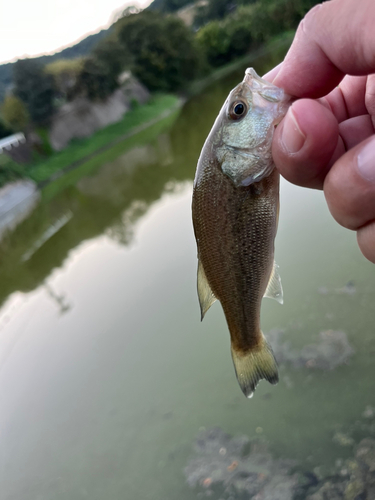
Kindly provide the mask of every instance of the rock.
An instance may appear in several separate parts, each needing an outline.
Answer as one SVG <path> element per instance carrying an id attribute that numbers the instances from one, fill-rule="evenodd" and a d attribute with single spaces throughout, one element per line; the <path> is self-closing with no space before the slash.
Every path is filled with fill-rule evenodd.
<path id="1" fill-rule="evenodd" d="M 289 363 L 295 368 L 300 368 L 304 367 L 312 369 L 331 370 L 347 362 L 353 354 L 354 350 L 349 343 L 345 332 L 330 330 L 320 332 L 319 337 L 319 342 L 316 344 L 311 344 L 304 347 L 300 350 L 296 350 L 292 348 L 289 342 L 283 342 L 282 338 L 284 331 L 279 329 L 274 329 L 269 332 L 267 336 L 275 354 L 278 363 Z"/>
<path id="2" fill-rule="evenodd" d="M 150 94 L 147 88 L 133 76 L 130 71 L 126 71 L 119 77 L 121 84 L 121 88 L 130 105 L 133 101 L 137 101 L 140 105 L 145 103 L 150 99 Z"/>
<path id="3" fill-rule="evenodd" d="M 349 436 L 341 432 L 336 432 L 334 436 L 333 437 L 333 441 L 342 446 L 353 446 L 354 442 L 354 440 Z"/>
<path id="4" fill-rule="evenodd" d="M 215 498 L 222 498 L 226 500 L 232 495 L 235 499 L 244 498 L 257 498 L 264 500 L 292 500 L 297 489 L 298 481 L 297 475 L 292 473 L 291 469 L 295 465 L 295 461 L 274 459 L 267 449 L 266 445 L 260 442 L 252 441 L 246 436 L 231 437 L 218 428 L 203 431 L 198 437 L 195 446 L 195 456 L 189 462 L 184 471 L 189 486 L 203 488 L 208 492 L 215 494 Z M 251 448 L 249 454 L 244 453 L 249 446 Z"/>
<path id="5" fill-rule="evenodd" d="M 343 500 L 343 496 L 344 492 L 342 484 L 336 484 L 328 480 L 323 486 L 318 489 L 318 491 L 313 494 L 306 497 L 306 500 Z"/>
<path id="6" fill-rule="evenodd" d="M 367 496 L 365 491 L 364 490 L 364 484 L 359 480 L 352 480 L 348 485 L 345 490 L 344 500 L 366 500 Z"/>
<path id="7" fill-rule="evenodd" d="M 307 496 L 306 500 L 369 500 L 375 499 L 375 440 L 370 438 L 365 438 L 359 444 L 357 448 L 355 458 L 346 460 L 344 470 L 341 463 L 338 464 L 339 469 L 338 474 L 332 478 L 322 480 L 318 490 L 314 493 Z M 346 473 L 342 473 L 343 469 Z"/>
<path id="8" fill-rule="evenodd" d="M 257 440 L 250 440 L 247 436 L 232 437 L 226 434 L 219 427 L 200 432 L 195 445 L 195 455 L 184 470 L 189 486 L 201 488 L 198 496 L 204 497 L 209 496 L 214 500 L 294 500 L 375 500 L 375 439 L 365 438 L 358 445 L 354 457 L 345 461 L 337 460 L 335 472 L 328 477 L 321 477 L 309 471 L 297 472 L 296 461 L 275 459 L 264 442 Z"/>
<path id="9" fill-rule="evenodd" d="M 123 87 L 118 89 L 107 98 L 105 100 L 97 102 L 91 101 L 85 97 L 80 97 L 63 105 L 58 112 L 53 118 L 51 127 L 49 133 L 49 140 L 54 150 L 59 151 L 65 148 L 69 143 L 73 139 L 89 137 L 95 132 L 109 125 L 120 121 L 124 115 L 132 106 L 133 101 L 143 104 L 149 99 L 150 95 L 147 89 L 133 77 L 128 75 L 123 84 Z"/>
<path id="10" fill-rule="evenodd" d="M 375 408 L 371 406 L 368 405 L 362 415 L 365 418 L 371 419 L 375 417 Z"/>
<path id="11" fill-rule="evenodd" d="M 375 440 L 370 438 L 365 438 L 359 443 L 356 453 L 356 458 L 368 467 L 368 471 L 371 473 L 375 473 Z"/>

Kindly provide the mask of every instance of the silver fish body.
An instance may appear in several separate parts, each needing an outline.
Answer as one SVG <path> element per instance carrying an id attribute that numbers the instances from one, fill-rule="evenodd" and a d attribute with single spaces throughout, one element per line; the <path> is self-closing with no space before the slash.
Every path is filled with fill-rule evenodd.
<path id="1" fill-rule="evenodd" d="M 262 296 L 268 296 L 282 302 L 281 284 L 274 261 L 274 241 L 277 229 L 279 194 L 279 175 L 274 168 L 271 152 L 272 138 L 275 127 L 286 113 L 289 99 L 282 90 L 260 78 L 253 69 L 247 69 L 244 80 L 228 96 L 203 147 L 199 160 L 194 184 L 192 210 L 194 228 L 198 251 L 198 292 L 202 317 L 217 298 L 221 302 L 230 331 L 232 356 L 238 381 L 245 395 L 250 398 L 260 378 L 264 378 L 273 384 L 278 381 L 277 365 L 272 352 L 263 335 L 260 326 L 260 312 Z"/>

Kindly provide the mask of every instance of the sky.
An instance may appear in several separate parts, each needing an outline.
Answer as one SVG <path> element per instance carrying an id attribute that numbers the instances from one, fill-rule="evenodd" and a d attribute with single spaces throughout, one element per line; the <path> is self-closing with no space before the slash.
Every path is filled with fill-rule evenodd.
<path id="1" fill-rule="evenodd" d="M 126 2 L 122 0 L 0 0 L 0 64 L 29 56 L 56 52 L 61 48 L 72 45 L 89 34 L 97 32 L 103 27 L 108 27 L 113 19 L 113 13 L 130 5 L 136 5 L 144 9 L 152 0 L 137 0 Z"/>

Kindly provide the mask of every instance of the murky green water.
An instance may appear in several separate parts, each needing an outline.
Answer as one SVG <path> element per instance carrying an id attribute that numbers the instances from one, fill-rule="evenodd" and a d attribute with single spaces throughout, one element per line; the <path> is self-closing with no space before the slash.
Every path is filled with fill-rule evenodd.
<path id="1" fill-rule="evenodd" d="M 0 460 L 1 498 L 5 500 L 52 499 L 139 499 L 166 500 L 197 498 L 187 485 L 183 470 L 191 454 L 192 444 L 200 428 L 219 426 L 231 434 L 264 435 L 276 456 L 299 459 L 306 467 L 326 466 L 352 452 L 333 439 L 335 433 L 353 430 L 355 439 L 367 434 L 358 423 L 367 405 L 374 405 L 375 308 L 375 268 L 364 259 L 357 248 L 354 235 L 337 226 L 329 216 L 322 194 L 281 183 L 281 212 L 276 254 L 284 287 L 285 305 L 264 300 L 262 315 L 263 330 L 285 329 L 284 335 L 294 349 L 316 342 L 320 331 L 344 330 L 355 352 L 348 362 L 330 371 L 281 365 L 281 381 L 275 388 L 262 381 L 253 400 L 245 400 L 236 382 L 229 349 L 229 337 L 220 304 L 215 304 L 201 324 L 195 288 L 196 252 L 190 213 L 192 181 L 199 152 L 216 115 L 229 90 L 242 78 L 242 71 L 217 83 L 186 104 L 170 130 L 160 133 L 151 143 L 141 144 L 93 174 L 82 178 L 39 207 L 2 245 L 0 268 L 0 426 Z M 257 61 L 259 73 L 275 61 Z"/>

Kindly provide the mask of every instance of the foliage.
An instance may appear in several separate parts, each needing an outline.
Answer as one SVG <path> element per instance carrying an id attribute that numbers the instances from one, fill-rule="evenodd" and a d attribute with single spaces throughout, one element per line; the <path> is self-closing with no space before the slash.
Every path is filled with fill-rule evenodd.
<path id="1" fill-rule="evenodd" d="M 207 4 L 199 6 L 196 13 L 194 21 L 194 26 L 197 27 L 201 26 L 212 20 L 222 19 L 236 9 L 237 5 L 234 0 L 209 0 Z"/>
<path id="2" fill-rule="evenodd" d="M 39 125 L 47 125 L 52 116 L 54 110 L 53 103 L 55 93 L 53 86 L 53 81 L 51 76 L 44 72 L 42 65 L 37 61 L 33 59 L 26 59 L 22 60 L 18 60 L 13 67 L 14 71 L 14 92 L 24 103 L 30 115 L 32 122 Z"/>
<path id="3" fill-rule="evenodd" d="M 70 98 L 78 94 L 86 95 L 91 100 L 102 100 L 109 96 L 119 85 L 118 78 L 121 73 L 130 63 L 130 56 L 127 50 L 120 44 L 116 38 L 110 37 L 99 43 L 91 55 L 84 60 L 81 70 L 77 76 L 77 81 L 75 86 L 69 94 Z"/>
<path id="4" fill-rule="evenodd" d="M 115 23 L 121 18 L 140 13 L 143 9 L 133 5 L 128 5 L 125 9 L 117 11 L 113 16 L 113 23 Z"/>
<path id="5" fill-rule="evenodd" d="M 117 25 L 118 36 L 121 43 L 129 50 L 133 57 L 132 72 L 151 90 L 174 91 L 182 88 L 198 74 L 201 66 L 201 59 L 191 32 L 180 19 L 172 16 L 165 17 L 156 12 L 144 11 L 142 13 L 122 18 Z"/>
<path id="6" fill-rule="evenodd" d="M 62 74 L 69 74 L 74 75 L 79 72 L 82 66 L 82 58 L 77 58 L 75 59 L 59 59 L 53 62 L 46 65 L 44 69 L 46 73 L 50 74 L 55 77 L 58 77 Z"/>
<path id="7" fill-rule="evenodd" d="M 97 45 L 92 54 L 95 58 L 101 61 L 106 63 L 108 70 L 110 74 L 117 78 L 120 73 L 127 67 L 129 66 L 130 60 L 130 55 L 126 48 L 122 46 L 119 42 L 116 37 L 113 36 L 105 39 Z"/>
<path id="8" fill-rule="evenodd" d="M 4 120 L 0 118 L 0 139 L 4 138 L 12 134 L 12 130 L 5 125 Z"/>
<path id="9" fill-rule="evenodd" d="M 3 152 L 0 156 L 0 188 L 7 183 L 14 181 L 27 175 L 23 166 L 15 162 L 9 157 L 5 154 Z"/>
<path id="10" fill-rule="evenodd" d="M 11 87 L 12 83 L 13 73 L 12 68 L 14 63 L 8 63 L 0 65 L 0 103 L 2 102 L 6 94 L 7 90 Z"/>
<path id="11" fill-rule="evenodd" d="M 147 8 L 152 11 L 158 11 L 164 13 L 168 13 L 177 11 L 179 9 L 184 7 L 193 2 L 190 0 L 155 0 L 150 4 L 151 5 Z"/>
<path id="12" fill-rule="evenodd" d="M 197 32 L 197 40 L 204 51 L 209 63 L 213 66 L 219 66 L 230 60 L 231 56 L 230 51 L 230 39 L 223 23 L 216 21 L 212 21 Z"/>
<path id="13" fill-rule="evenodd" d="M 45 66 L 45 72 L 53 77 L 54 83 L 55 88 L 58 93 L 64 97 L 66 97 L 70 89 L 76 84 L 77 78 L 82 69 L 83 65 L 83 58 L 77 58 L 75 59 L 59 59 Z"/>
<path id="14" fill-rule="evenodd" d="M 221 20 L 213 20 L 200 29 L 197 34 L 197 40 L 204 52 L 210 64 L 215 67 L 222 65 L 256 48 L 277 34 L 296 28 L 303 15 L 317 2 L 313 0 L 259 0 L 258 2 L 248 5 L 241 5 L 232 13 Z"/>
<path id="15" fill-rule="evenodd" d="M 243 6 L 238 9 L 232 14 L 221 21 L 212 21 L 198 31 L 197 36 L 197 40 L 203 49 L 210 64 L 215 67 L 220 66 L 243 54 L 256 47 L 259 41 L 257 34 L 257 24 L 258 18 L 254 23 L 254 12 L 256 6 Z"/>
<path id="16" fill-rule="evenodd" d="M 299 22 L 309 9 L 319 2 L 315 0 L 215 0 L 208 0 L 208 4 L 198 7 L 194 22 L 194 27 L 200 27 L 210 21 L 222 19 L 242 6 L 255 4 L 254 14 L 254 27 L 259 34 L 263 33 L 265 39 L 269 34 L 274 35 L 285 29 L 296 28 Z M 256 27 L 256 19 L 262 23 Z"/>
<path id="17" fill-rule="evenodd" d="M 89 55 L 84 61 L 82 70 L 78 76 L 76 84 L 69 96 L 71 98 L 78 94 L 86 95 L 91 100 L 97 100 L 104 99 L 116 89 L 118 85 L 116 79 L 111 78 L 108 72 L 108 69 L 105 63 Z"/>
<path id="18" fill-rule="evenodd" d="M 51 156 L 54 152 L 54 151 L 50 143 L 49 136 L 49 132 L 48 128 L 43 127 L 39 127 L 35 130 L 40 140 L 40 144 L 38 146 L 38 152 L 42 154 L 44 156 Z"/>
<path id="19" fill-rule="evenodd" d="M 17 97 L 12 95 L 8 95 L 5 99 L 1 109 L 2 113 L 3 120 L 6 126 L 10 129 L 15 132 L 25 131 L 29 122 L 29 115 L 27 110 L 23 102 Z"/>

